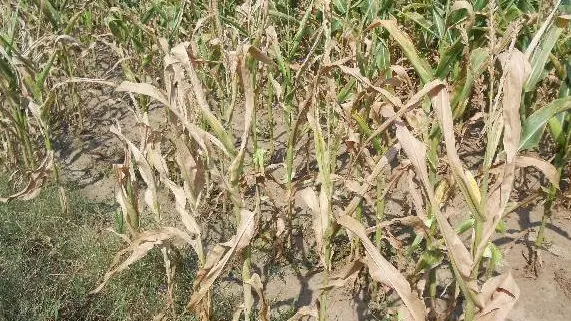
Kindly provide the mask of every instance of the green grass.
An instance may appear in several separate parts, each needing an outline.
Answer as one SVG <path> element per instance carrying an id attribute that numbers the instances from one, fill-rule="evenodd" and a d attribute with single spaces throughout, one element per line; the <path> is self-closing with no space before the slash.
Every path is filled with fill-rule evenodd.
<path id="1" fill-rule="evenodd" d="M 161 253 L 157 250 L 112 281 L 104 291 L 92 298 L 87 295 L 96 285 L 116 252 L 123 246 L 118 238 L 104 228 L 113 227 L 113 205 L 90 202 L 74 191 L 69 192 L 72 217 L 63 217 L 60 212 L 57 187 L 48 186 L 38 198 L 27 202 L 15 201 L 8 204 L 0 204 L 0 320 L 150 320 L 164 308 L 166 283 Z M 180 294 L 177 304 L 179 313 L 189 293 L 192 282 L 192 275 L 186 275 L 191 268 L 180 268 L 177 275 L 178 285 L 176 294 Z M 0 177 L 0 195 L 9 194 L 6 179 Z"/>

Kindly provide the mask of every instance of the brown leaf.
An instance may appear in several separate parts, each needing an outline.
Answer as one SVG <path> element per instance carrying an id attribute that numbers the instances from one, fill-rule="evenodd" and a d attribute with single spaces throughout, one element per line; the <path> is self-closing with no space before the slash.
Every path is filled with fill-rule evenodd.
<path id="1" fill-rule="evenodd" d="M 557 168 L 550 163 L 546 161 L 536 157 L 530 156 L 516 156 L 515 161 L 515 165 L 518 167 L 525 167 L 532 166 L 536 168 L 542 172 L 550 182 L 552 185 L 559 187 L 560 176 Z"/>
<path id="2" fill-rule="evenodd" d="M 146 83 L 136 83 L 128 81 L 123 81 L 120 85 L 115 88 L 116 91 L 137 93 L 151 97 L 155 99 L 160 102 L 166 106 L 170 106 L 170 103 L 165 93 L 161 90 L 150 84 Z"/>
<path id="3" fill-rule="evenodd" d="M 157 197 L 157 191 L 153 171 L 149 163 L 141 151 L 129 140 L 122 134 L 121 130 L 118 125 L 115 126 L 111 126 L 110 131 L 113 133 L 129 147 L 129 149 L 133 156 L 136 164 L 139 170 L 140 175 L 145 182 L 147 186 L 147 188 L 144 194 L 144 199 L 146 203 L 154 214 L 159 215 L 159 205 Z"/>
<path id="4" fill-rule="evenodd" d="M 363 225 L 350 216 L 344 215 L 337 218 L 337 222 L 358 237 L 365 248 L 368 258 L 366 262 L 369 268 L 369 272 L 374 279 L 378 281 L 389 285 L 394 288 L 401 298 L 416 321 L 424 321 L 426 317 L 425 307 L 421 299 L 412 292 L 410 285 L 404 276 L 389 262 L 380 254 L 375 246 L 369 239 Z"/>
<path id="5" fill-rule="evenodd" d="M 449 164 L 452 169 L 454 176 L 459 187 L 473 214 L 483 218 L 483 214 L 480 205 L 479 198 L 475 191 L 471 187 L 471 182 L 467 176 L 457 152 L 456 141 L 455 142 L 453 119 L 450 103 L 450 96 L 447 89 L 444 87 L 431 95 L 431 100 L 433 107 L 436 112 L 444 138 L 446 148 L 446 152 Z"/>
<path id="6" fill-rule="evenodd" d="M 505 80 L 502 101 L 502 110 L 504 126 L 503 143 L 506 156 L 506 162 L 504 166 L 503 176 L 500 183 L 495 188 L 490 191 L 487 205 L 487 219 L 484 224 L 483 231 L 483 236 L 475 251 L 475 258 L 479 258 L 482 254 L 502 217 L 513 187 L 516 155 L 519 148 L 519 142 L 521 135 L 521 122 L 519 113 L 524 82 L 526 81 L 531 69 L 530 65 L 525 56 L 519 50 L 515 49 L 508 53 L 505 53 L 500 59 L 505 61 L 504 68 Z"/>
<path id="7" fill-rule="evenodd" d="M 184 190 L 188 200 L 193 208 L 197 208 L 201 191 L 205 183 L 205 169 L 202 163 L 196 161 L 186 144 L 180 139 L 176 139 L 175 142 L 176 147 L 175 160 L 181 172 L 181 175 L 184 181 Z"/>
<path id="8" fill-rule="evenodd" d="M 320 287 L 320 291 L 328 291 L 337 288 L 341 288 L 345 286 L 349 281 L 353 281 L 357 278 L 359 273 L 362 269 L 364 267 L 364 263 L 360 260 L 355 260 L 329 277 L 326 285 Z"/>
<path id="9" fill-rule="evenodd" d="M 269 308 L 263 289 L 263 285 L 261 281 L 260 277 L 256 272 L 249 278 L 251 279 L 244 282 L 250 284 L 255 291 L 258 296 L 260 308 L 259 309 L 258 320 L 265 321 L 269 321 Z"/>
<path id="10" fill-rule="evenodd" d="M 428 216 L 425 210 L 425 205 L 422 199 L 422 194 L 417 188 L 417 184 L 413 181 L 414 176 L 414 172 L 409 170 L 407 177 L 408 185 L 409 189 L 408 190 L 413 202 L 414 207 L 416 211 L 417 216 L 423 221 L 428 221 Z"/>
<path id="11" fill-rule="evenodd" d="M 40 165 L 34 170 L 29 173 L 29 180 L 27 186 L 21 191 L 11 195 L 6 198 L 0 198 L 0 203 L 6 203 L 14 199 L 26 200 L 30 200 L 38 196 L 42 188 L 50 174 L 53 169 L 54 165 L 53 152 L 48 150 L 46 157 L 42 161 Z"/>
<path id="12" fill-rule="evenodd" d="M 239 179 L 239 169 L 243 162 L 246 148 L 251 131 L 251 127 L 254 115 L 254 97 L 255 99 L 254 86 L 252 76 L 248 68 L 246 59 L 247 55 L 246 54 L 252 46 L 244 45 L 243 50 L 243 54 L 240 65 L 240 71 L 244 93 L 244 129 L 241 138 L 240 148 L 236 156 L 232 162 L 229 169 L 230 181 L 234 185 Z"/>
<path id="13" fill-rule="evenodd" d="M 295 315 L 288 319 L 288 321 L 295 321 L 299 320 L 304 317 L 312 317 L 316 319 L 319 317 L 318 307 L 316 305 L 312 305 L 310 306 L 304 306 L 298 309 L 298 310 Z"/>
<path id="14" fill-rule="evenodd" d="M 440 230 L 443 235 L 451 259 L 454 265 L 460 274 L 461 281 L 465 283 L 467 288 L 475 291 L 475 286 L 470 277 L 473 261 L 471 255 L 440 210 L 440 207 L 436 199 L 432 185 L 430 183 L 428 176 L 426 158 L 426 148 L 424 144 L 415 138 L 405 126 L 397 125 L 396 135 L 404 150 L 413 165 L 418 176 L 423 184 L 431 205 L 432 212 L 436 217 Z"/>
<path id="15" fill-rule="evenodd" d="M 483 299 L 484 305 L 483 309 L 477 313 L 475 321 L 504 321 L 518 299 L 520 294 L 519 288 L 510 272 L 508 272 L 489 279 L 483 286 L 480 295 Z"/>
<path id="16" fill-rule="evenodd" d="M 187 307 L 195 311 L 199 304 L 207 293 L 230 259 L 234 254 L 239 252 L 250 243 L 255 234 L 256 229 L 255 222 L 255 214 L 247 210 L 243 209 L 241 212 L 240 224 L 236 234 L 232 239 L 225 243 L 217 244 L 207 255 L 205 265 L 199 271 L 195 280 L 195 288 L 198 288 L 192 295 Z"/>
<path id="17" fill-rule="evenodd" d="M 160 230 L 154 231 L 146 231 L 139 234 L 137 236 L 128 247 L 118 252 L 115 257 L 108 272 L 104 276 L 102 281 L 97 288 L 90 292 L 90 294 L 95 294 L 101 291 L 111 278 L 128 268 L 132 264 L 136 262 L 147 255 L 148 252 L 156 246 L 161 246 L 167 241 L 172 241 L 176 243 L 183 243 L 192 244 L 192 238 L 186 233 L 178 229 L 171 227 L 165 227 Z M 129 252 L 129 256 L 120 263 L 122 257 Z"/>

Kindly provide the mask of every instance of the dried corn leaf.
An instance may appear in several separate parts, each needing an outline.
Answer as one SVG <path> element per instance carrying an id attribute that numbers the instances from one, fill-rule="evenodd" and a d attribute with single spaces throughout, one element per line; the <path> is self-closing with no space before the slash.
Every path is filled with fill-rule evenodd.
<path id="1" fill-rule="evenodd" d="M 245 281 L 245 283 L 250 284 L 255 291 L 258 296 L 259 300 L 259 309 L 258 320 L 265 321 L 270 321 L 269 314 L 269 308 L 263 289 L 263 285 L 261 281 L 260 276 L 255 272 L 250 278 L 250 279 Z"/>
<path id="2" fill-rule="evenodd" d="M 387 284 L 394 288 L 401 298 L 416 321 L 424 321 L 426 318 L 425 306 L 420 298 L 412 292 L 410 285 L 404 276 L 389 262 L 380 254 L 375 246 L 369 239 L 363 225 L 348 215 L 344 215 L 337 218 L 337 222 L 351 232 L 360 239 L 368 255 L 368 259 L 366 262 L 369 268 L 369 272 L 373 278 L 380 282 Z"/>
<path id="3" fill-rule="evenodd" d="M 196 220 L 194 216 L 190 215 L 186 209 L 186 202 L 187 200 L 185 195 L 184 188 L 179 186 L 167 178 L 164 178 L 163 181 L 173 193 L 175 197 L 175 206 L 177 211 L 181 217 L 181 220 L 186 229 L 192 234 L 193 234 L 196 241 L 194 245 L 194 248 L 200 260 L 203 262 L 204 258 L 201 240 L 201 229 Z"/>
<path id="4" fill-rule="evenodd" d="M 235 153 L 233 141 L 231 135 L 226 131 L 221 123 L 212 112 L 206 98 L 203 86 L 199 79 L 187 53 L 187 48 L 190 43 L 188 41 L 175 46 L 171 49 L 171 53 L 175 58 L 179 60 L 186 71 L 190 80 L 195 98 L 202 113 L 202 114 L 223 145 L 226 153 L 233 157 Z"/>
<path id="5" fill-rule="evenodd" d="M 329 218 L 327 210 L 325 211 L 322 210 L 322 201 L 324 206 L 328 206 L 322 199 L 322 195 L 324 195 L 324 189 L 321 190 L 319 197 L 312 188 L 305 188 L 304 190 L 300 191 L 300 195 L 305 204 L 309 207 L 312 213 L 312 224 L 315 236 L 316 245 L 319 250 L 320 260 L 321 258 L 321 262 L 325 267 L 324 246 L 324 236 L 329 224 Z"/>
<path id="6" fill-rule="evenodd" d="M 306 306 L 299 308 L 295 315 L 288 319 L 288 321 L 297 321 L 303 318 L 304 317 L 311 317 L 316 319 L 320 317 L 319 316 L 318 308 L 315 304 L 310 306 Z"/>
<path id="7" fill-rule="evenodd" d="M 444 86 L 439 91 L 433 94 L 431 98 L 434 110 L 436 111 L 445 142 L 447 157 L 457 183 L 465 198 L 472 212 L 482 218 L 483 218 L 483 214 L 480 204 L 479 190 L 478 193 L 472 188 L 471 182 L 467 176 L 457 152 L 456 142 L 455 140 L 453 122 L 452 112 L 450 104 L 450 97 L 448 91 Z"/>
<path id="8" fill-rule="evenodd" d="M 555 186 L 559 186 L 560 176 L 557 168 L 550 163 L 546 161 L 536 157 L 530 156 L 516 156 L 515 161 L 515 165 L 518 167 L 525 167 L 532 166 L 536 168 L 542 172 L 550 182 L 552 184 Z"/>
<path id="9" fill-rule="evenodd" d="M 401 125 L 397 125 L 396 136 L 414 167 L 416 172 L 424 186 L 430 202 L 432 211 L 436 217 L 438 225 L 443 236 L 452 262 L 455 269 L 459 274 L 458 280 L 463 291 L 469 291 L 465 294 L 471 297 L 477 290 L 475 282 L 470 277 L 473 264 L 472 258 L 468 250 L 464 245 L 441 211 L 428 177 L 426 158 L 426 146 L 414 137 L 407 128 Z"/>
<path id="10" fill-rule="evenodd" d="M 345 286 L 348 282 L 352 281 L 354 282 L 358 276 L 359 272 L 361 271 L 365 264 L 360 260 L 355 260 L 346 266 L 329 277 L 328 281 L 326 285 L 320 287 L 320 291 L 328 291 L 337 288 L 341 288 Z"/>
<path id="11" fill-rule="evenodd" d="M 240 223 L 236 234 L 232 239 L 225 243 L 217 244 L 212 250 L 208 252 L 204 266 L 200 269 L 195 280 L 195 286 L 196 290 L 192 295 L 187 307 L 190 309 L 196 310 L 200 303 L 203 299 L 232 256 L 240 251 L 249 244 L 251 240 L 254 236 L 256 231 L 255 220 L 255 213 L 243 209 L 241 212 Z"/>
<path id="12" fill-rule="evenodd" d="M 417 185 L 414 181 L 414 171 L 409 171 L 407 176 L 407 180 L 409 189 L 408 190 L 412 200 L 414 208 L 418 217 L 424 222 L 428 221 L 428 216 L 425 210 L 425 205 L 423 201 L 421 192 L 417 189 Z"/>
<path id="13" fill-rule="evenodd" d="M 90 294 L 95 294 L 101 291 L 111 278 L 128 268 L 132 264 L 136 262 L 147 255 L 148 252 L 156 246 L 161 246 L 170 241 L 175 243 L 180 246 L 182 243 L 193 244 L 194 242 L 190 235 L 178 229 L 171 227 L 166 227 L 156 231 L 146 231 L 139 234 L 137 236 L 128 247 L 118 252 L 115 257 L 108 272 L 104 276 L 102 281 L 97 288 L 90 292 Z M 122 257 L 126 254 L 129 254 L 127 258 L 121 262 Z"/>
<path id="14" fill-rule="evenodd" d="M 133 156 L 142 178 L 148 187 L 144 193 L 144 198 L 145 202 L 155 215 L 159 215 L 159 205 L 157 197 L 157 190 L 153 171 L 149 163 L 141 151 L 128 139 L 122 134 L 121 130 L 118 125 L 116 126 L 111 126 L 110 131 L 113 133 L 128 146 L 129 149 Z"/>
<path id="15" fill-rule="evenodd" d="M 503 176 L 500 183 L 495 189 L 491 190 L 488 200 L 487 207 L 487 218 L 484 224 L 483 232 L 483 236 L 475 251 L 475 258 L 479 258 L 482 254 L 497 225 L 500 221 L 510 196 L 513 187 L 516 155 L 519 149 L 521 133 L 521 122 L 519 113 L 523 86 L 530 72 L 531 67 L 525 56 L 519 50 L 515 49 L 510 52 L 503 55 L 500 59 L 505 61 L 504 67 L 505 81 L 502 100 L 502 110 L 504 126 L 503 143 L 506 156 L 506 162 L 504 166 Z"/>
<path id="16" fill-rule="evenodd" d="M 251 131 L 251 128 L 254 115 L 254 97 L 255 99 L 254 86 L 252 76 L 248 68 L 246 59 L 250 46 L 244 44 L 240 65 L 240 74 L 242 79 L 242 83 L 244 91 L 244 110 L 245 108 L 244 117 L 244 129 L 242 133 L 240 147 L 238 152 L 231 164 L 229 169 L 230 181 L 231 185 L 236 185 L 240 177 L 246 148 Z"/>
<path id="17" fill-rule="evenodd" d="M 181 172 L 181 175 L 184 181 L 184 190 L 188 200 L 193 208 L 197 208 L 201 191 L 205 183 L 205 169 L 202 165 L 202 163 L 196 161 L 186 144 L 180 139 L 176 139 L 175 142 L 176 149 L 175 154 L 175 160 Z"/>
<path id="18" fill-rule="evenodd" d="M 508 272 L 489 279 L 483 286 L 480 295 L 483 299 L 484 305 L 483 309 L 477 313 L 475 321 L 504 321 L 519 297 L 520 291 L 513 277 L 510 272 Z"/>
<path id="19" fill-rule="evenodd" d="M 166 106 L 170 106 L 169 100 L 164 92 L 151 84 L 145 83 L 136 83 L 128 81 L 123 81 L 120 85 L 115 88 L 116 91 L 136 93 L 148 96 L 160 102 Z"/>
<path id="20" fill-rule="evenodd" d="M 42 188 L 48 177 L 53 169 L 54 165 L 53 153 L 52 151 L 48 151 L 45 157 L 37 168 L 29 173 L 29 179 L 28 183 L 24 189 L 16 193 L 11 195 L 6 198 L 0 198 L 0 203 L 6 203 L 14 199 L 26 200 L 30 200 L 38 196 Z"/>

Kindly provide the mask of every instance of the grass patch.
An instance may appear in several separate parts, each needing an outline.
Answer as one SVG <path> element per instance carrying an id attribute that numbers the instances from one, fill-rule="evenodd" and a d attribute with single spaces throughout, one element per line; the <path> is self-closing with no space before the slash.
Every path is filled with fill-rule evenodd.
<path id="1" fill-rule="evenodd" d="M 63 217 L 60 213 L 57 187 L 49 186 L 43 190 L 39 197 L 29 202 L 16 201 L 6 204 L 0 204 L 0 320 L 149 320 L 165 308 L 166 283 L 161 253 L 157 250 L 114 279 L 104 291 L 92 297 L 87 294 L 95 287 L 117 251 L 123 246 L 120 240 L 104 229 L 113 225 L 114 206 L 89 201 L 74 191 L 69 192 L 71 216 Z M 178 292 L 181 298 L 177 303 L 179 312 L 185 303 L 183 298 L 188 297 L 192 281 L 192 275 L 184 275 L 192 269 L 180 269 Z M 0 195 L 8 195 L 8 184 L 5 178 L 0 178 Z"/>

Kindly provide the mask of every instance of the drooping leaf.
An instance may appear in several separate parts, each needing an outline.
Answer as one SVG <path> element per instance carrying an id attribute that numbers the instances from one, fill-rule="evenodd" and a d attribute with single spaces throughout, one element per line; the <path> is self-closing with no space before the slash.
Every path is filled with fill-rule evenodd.
<path id="1" fill-rule="evenodd" d="M 368 256 L 367 264 L 369 268 L 369 272 L 373 279 L 393 287 L 403 301 L 413 317 L 417 321 L 424 321 L 426 317 L 426 309 L 423 302 L 416 294 L 412 292 L 410 285 L 404 276 L 389 262 L 380 254 L 375 246 L 368 238 L 365 228 L 357 221 L 353 218 L 347 215 L 343 215 L 337 218 L 337 222 L 358 237 L 364 246 Z"/>
<path id="2" fill-rule="evenodd" d="M 523 167 L 532 166 L 536 168 L 542 172 L 550 182 L 553 186 L 559 186 L 560 176 L 557 168 L 550 163 L 539 158 L 534 157 L 530 156 L 517 156 L 515 159 L 515 165 L 519 167 Z"/>
<path id="3" fill-rule="evenodd" d="M 226 265 L 232 256 L 239 252 L 248 245 L 255 234 L 256 230 L 254 213 L 246 210 L 241 210 L 240 224 L 235 235 L 227 243 L 219 243 L 211 250 L 207 254 L 205 263 L 198 273 L 194 283 L 197 289 L 192 295 L 188 305 L 188 309 L 196 309 Z"/>
<path id="4" fill-rule="evenodd" d="M 480 243 L 476 245 L 475 258 L 480 258 L 485 248 L 501 219 L 513 188 L 516 155 L 519 149 L 521 133 L 520 107 L 523 88 L 524 83 L 528 76 L 531 68 L 524 54 L 518 50 L 514 49 L 499 58 L 504 61 L 504 68 L 505 80 L 502 98 L 502 110 L 504 127 L 503 140 L 503 145 L 506 156 L 506 160 L 501 181 L 494 187 L 490 190 L 487 206 L 487 215 L 483 229 L 483 235 Z"/>
<path id="5" fill-rule="evenodd" d="M 53 169 L 54 165 L 53 152 L 49 151 L 38 167 L 29 174 L 29 180 L 25 188 L 20 191 L 5 198 L 0 198 L 0 203 L 6 203 L 14 199 L 26 200 L 30 200 L 38 196 L 47 179 L 51 173 Z"/>
<path id="6" fill-rule="evenodd" d="M 128 247 L 118 252 L 115 257 L 108 272 L 104 276 L 102 281 L 97 288 L 90 292 L 90 294 L 94 294 L 100 292 L 112 277 L 125 270 L 131 265 L 147 255 L 148 252 L 156 246 L 162 245 L 167 241 L 171 241 L 180 244 L 190 244 L 194 243 L 192 237 L 188 234 L 178 229 L 171 227 L 166 227 L 156 231 L 146 231 L 141 233 L 132 241 Z M 122 257 L 127 254 L 129 254 L 127 258 L 121 261 Z"/>

